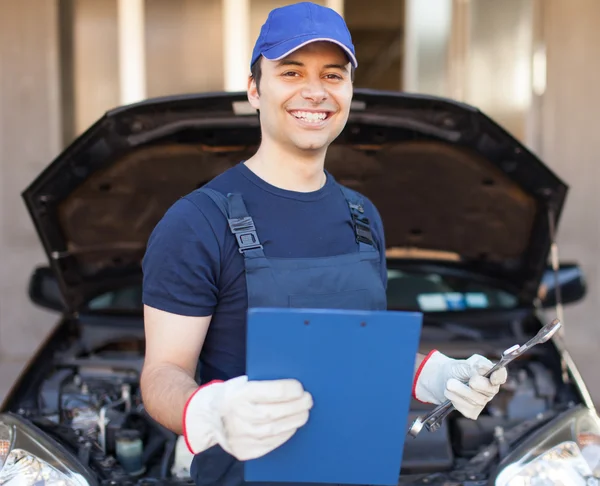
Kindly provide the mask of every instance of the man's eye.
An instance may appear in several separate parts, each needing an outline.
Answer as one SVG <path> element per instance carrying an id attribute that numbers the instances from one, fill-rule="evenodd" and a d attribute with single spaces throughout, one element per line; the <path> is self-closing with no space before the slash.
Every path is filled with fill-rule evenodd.
<path id="1" fill-rule="evenodd" d="M 281 75 L 286 76 L 294 76 L 298 74 L 295 72 L 285 72 Z"/>
<path id="2" fill-rule="evenodd" d="M 330 79 L 340 80 L 344 79 L 339 75 L 335 74 L 329 74 L 325 76 L 329 78 Z"/>

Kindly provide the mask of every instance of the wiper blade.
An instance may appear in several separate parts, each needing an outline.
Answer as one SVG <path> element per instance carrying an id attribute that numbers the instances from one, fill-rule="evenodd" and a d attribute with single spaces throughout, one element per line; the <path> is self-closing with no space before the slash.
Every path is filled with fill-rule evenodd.
<path id="1" fill-rule="evenodd" d="M 451 331 L 455 334 L 464 337 L 468 337 L 474 340 L 479 341 L 484 340 L 483 332 L 479 330 L 460 324 L 452 323 L 447 323 L 442 326 L 446 329 Z"/>
<path id="2" fill-rule="evenodd" d="M 425 320 L 423 328 L 423 332 L 426 332 L 428 327 L 434 325 L 439 330 L 446 331 L 453 337 L 461 337 L 476 341 L 482 341 L 485 339 L 482 331 L 474 328 L 467 325 L 446 320 L 427 317 Z"/>

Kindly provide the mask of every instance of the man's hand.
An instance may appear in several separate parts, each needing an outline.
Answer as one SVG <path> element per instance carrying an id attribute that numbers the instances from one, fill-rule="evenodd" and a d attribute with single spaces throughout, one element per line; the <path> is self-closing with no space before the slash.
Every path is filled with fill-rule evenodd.
<path id="1" fill-rule="evenodd" d="M 212 316 L 200 317 L 180 316 L 145 306 L 146 353 L 141 380 L 142 394 L 146 409 L 153 418 L 172 431 L 185 436 L 187 446 L 193 454 L 197 454 L 217 444 L 239 460 L 246 460 L 264 455 L 287 441 L 308 419 L 309 410 L 313 407 L 312 397 L 297 380 L 249 381 L 245 375 L 223 382 L 214 381 L 199 388 L 194 378 L 199 356 Z"/>
<path id="2" fill-rule="evenodd" d="M 451 400 L 455 408 L 466 417 L 475 420 L 489 401 L 498 393 L 500 385 L 505 384 L 507 377 L 506 368 L 501 368 L 493 373 L 488 379 L 482 376 L 493 367 L 493 363 L 482 356 L 476 354 L 465 360 L 458 360 L 450 358 L 439 352 L 434 350 L 423 360 L 415 376 L 413 390 L 413 396 L 418 400 L 425 403 L 440 404 L 447 399 Z"/>
<path id="3" fill-rule="evenodd" d="M 218 444 L 226 451 L 238 459 L 243 461 L 260 457 L 277 448 L 291 438 L 297 430 L 307 422 L 313 403 L 311 395 L 295 380 L 249 381 L 245 375 L 223 382 L 213 382 L 199 388 L 189 399 L 184 409 L 183 428 L 186 443 L 191 452 L 196 454 Z"/>

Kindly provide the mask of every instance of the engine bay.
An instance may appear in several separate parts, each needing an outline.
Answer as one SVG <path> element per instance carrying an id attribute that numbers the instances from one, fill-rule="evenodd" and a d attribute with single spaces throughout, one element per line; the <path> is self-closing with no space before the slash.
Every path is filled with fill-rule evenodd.
<path id="1" fill-rule="evenodd" d="M 102 350 L 82 356 L 65 356 L 58 358 L 43 380 L 38 390 L 35 409 L 23 409 L 18 412 L 58 440 L 75 454 L 79 460 L 99 474 L 99 477 L 110 482 L 146 482 L 151 478 L 160 479 L 175 478 L 188 483 L 190 454 L 181 447 L 186 445 L 173 433 L 152 419 L 144 409 L 139 384 L 143 360 L 139 342 L 127 341 L 106 345 Z"/>
<path id="2" fill-rule="evenodd" d="M 128 336 L 90 348 L 71 344 L 54 355 L 53 362 L 46 365 L 34 393 L 19 404 L 18 413 L 62 443 L 84 464 L 94 470 L 103 481 L 120 483 L 143 484 L 158 480 L 172 484 L 190 484 L 189 469 L 192 457 L 181 438 L 152 419 L 144 409 L 139 384 L 144 355 L 143 336 L 136 337 Z M 550 365 L 533 353 L 527 357 L 511 364 L 508 369 L 508 380 L 477 421 L 466 419 L 456 412 L 450 415 L 439 430 L 433 433 L 424 430 L 417 438 L 406 438 L 401 474 L 404 479 L 437 473 L 450 472 L 465 464 L 491 444 L 500 444 L 506 430 L 546 412 L 560 402 L 561 384 Z M 412 401 L 408 427 L 417 416 L 426 414 L 432 407 Z"/>

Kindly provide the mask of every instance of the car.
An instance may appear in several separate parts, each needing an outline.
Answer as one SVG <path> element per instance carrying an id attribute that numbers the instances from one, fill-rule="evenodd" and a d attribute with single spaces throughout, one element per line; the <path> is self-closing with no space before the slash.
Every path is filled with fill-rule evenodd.
<path id="1" fill-rule="evenodd" d="M 259 119 L 243 93 L 216 92 L 154 98 L 107 112 L 54 159 L 23 192 L 23 198 L 49 262 L 32 270 L 28 292 L 33 303 L 58 313 L 56 327 L 38 349 L 2 403 L 0 411 L 0 485 L 22 473 L 19 484 L 47 483 L 105 485 L 189 484 L 189 459 L 180 437 L 155 422 L 144 409 L 138 382 L 144 358 L 141 263 L 149 234 L 171 204 L 254 153 L 260 140 Z M 385 226 L 389 309 L 422 312 L 421 353 L 434 348 L 458 359 L 479 353 L 496 362 L 509 347 L 526 342 L 569 304 L 586 297 L 586 281 L 577 262 L 558 262 L 555 235 L 569 187 L 517 139 L 475 107 L 435 96 L 363 89 L 356 89 L 347 126 L 329 149 L 325 166 L 340 183 L 364 193 L 379 209 Z M 600 476 L 600 422 L 586 386 L 564 344 L 562 330 L 549 341 L 534 347 L 508 366 L 508 381 L 475 422 L 452 412 L 437 431 L 406 438 L 398 485 L 456 486 L 549 484 L 592 485 Z M 407 425 L 434 407 L 412 400 Z"/>

